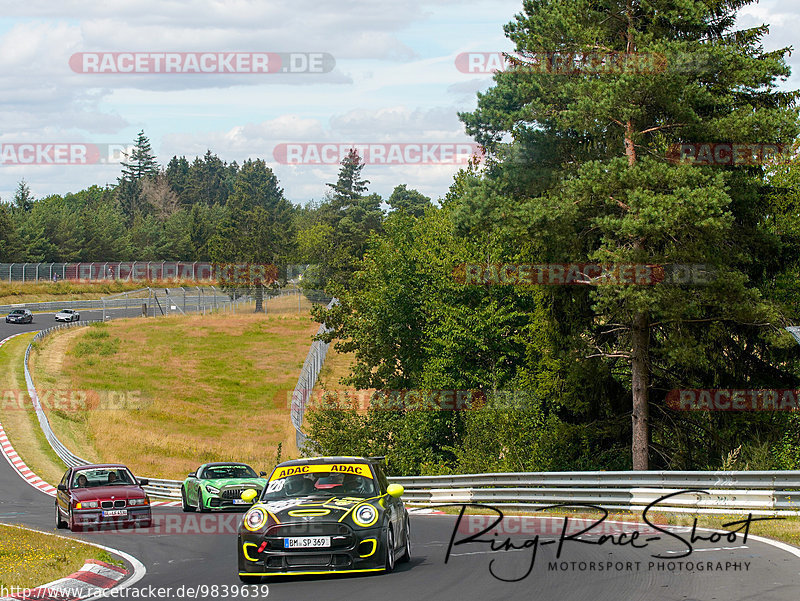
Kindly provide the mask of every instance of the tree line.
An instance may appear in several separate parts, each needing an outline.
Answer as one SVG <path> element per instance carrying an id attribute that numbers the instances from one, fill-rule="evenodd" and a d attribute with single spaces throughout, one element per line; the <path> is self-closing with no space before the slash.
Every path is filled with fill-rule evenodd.
<path id="1" fill-rule="evenodd" d="M 666 402 L 671 391 L 694 389 L 796 390 L 800 379 L 800 348 L 784 327 L 800 323 L 800 166 L 795 158 L 778 164 L 709 165 L 669 160 L 675 145 L 717 143 L 796 145 L 799 130 L 797 91 L 781 91 L 777 85 L 788 76 L 787 48 L 766 52 L 762 45 L 767 25 L 735 31 L 736 13 L 748 0 L 685 0 L 677 13 L 670 2 L 589 3 L 555 0 L 527 3 L 505 30 L 516 49 L 508 69 L 495 73 L 493 87 L 478 95 L 477 109 L 459 115 L 468 133 L 487 150 L 486 163 L 460 171 L 440 206 L 427 208 L 421 217 L 397 212 L 384 219 L 383 232 L 369 238 L 362 262 L 346 283 L 334 285 L 340 304 L 328 310 L 318 307 L 314 314 L 334 329 L 326 337 L 341 351 L 355 353 L 356 365 L 342 385 L 379 391 L 482 391 L 487 401 L 470 411 L 374 410 L 311 411 L 309 432 L 314 452 L 384 455 L 395 474 L 548 470 L 671 469 L 800 469 L 800 414 L 796 411 L 676 411 Z M 703 264 L 717 276 L 704 285 L 546 286 L 466 285 L 453 275 L 461 263 Z M 525 57 L 543 53 L 649 53 L 667 57 L 666 68 L 654 73 L 549 73 L 540 68 L 526 68 Z M 515 395 L 513 410 L 505 403 L 508 390 Z M 679 61 L 686 56 L 703 56 L 703 61 Z"/>
<path id="2" fill-rule="evenodd" d="M 10 203 L 0 203 L 0 262 L 158 261 L 167 260 L 268 263 L 278 266 L 289 264 L 316 264 L 308 281 L 323 289 L 330 278 L 344 282 L 362 254 L 370 232 L 381 231 L 386 212 L 383 206 L 419 215 L 431 199 L 404 185 L 398 185 L 388 199 L 368 192 L 368 181 L 360 178 L 364 164 L 354 150 L 343 159 L 337 181 L 327 184 L 321 199 L 298 206 L 287 200 L 274 171 L 260 158 L 228 163 L 209 151 L 191 161 L 175 156 L 164 166 L 159 165 L 143 130 L 122 165 L 122 171 L 114 186 L 93 186 L 78 192 L 35 198 L 25 180 L 21 181 Z"/>

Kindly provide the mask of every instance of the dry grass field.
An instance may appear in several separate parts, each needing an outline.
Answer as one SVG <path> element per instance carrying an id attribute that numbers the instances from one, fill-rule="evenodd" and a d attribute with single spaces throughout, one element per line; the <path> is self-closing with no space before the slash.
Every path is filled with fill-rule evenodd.
<path id="1" fill-rule="evenodd" d="M 57 435 L 75 453 L 93 461 L 121 461 L 143 476 L 181 479 L 204 461 L 237 460 L 249 463 L 258 470 L 274 466 L 277 445 L 282 442 L 282 458 L 297 456 L 287 403 L 318 325 L 306 314 L 285 313 L 171 317 L 145 320 L 141 318 L 119 320 L 57 334 L 45 339 L 33 355 L 31 365 L 37 390 L 64 390 L 67 399 L 78 402 L 48 408 L 48 416 Z M 82 395 L 95 404 L 83 409 Z"/>

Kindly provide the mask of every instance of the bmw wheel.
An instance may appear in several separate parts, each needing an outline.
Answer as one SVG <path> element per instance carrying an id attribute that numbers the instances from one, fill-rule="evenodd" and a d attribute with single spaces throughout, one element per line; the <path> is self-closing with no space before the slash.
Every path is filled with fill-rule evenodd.
<path id="1" fill-rule="evenodd" d="M 55 505 L 55 523 L 57 529 L 63 529 L 67 527 L 67 523 L 61 518 L 60 512 L 57 502 Z"/>

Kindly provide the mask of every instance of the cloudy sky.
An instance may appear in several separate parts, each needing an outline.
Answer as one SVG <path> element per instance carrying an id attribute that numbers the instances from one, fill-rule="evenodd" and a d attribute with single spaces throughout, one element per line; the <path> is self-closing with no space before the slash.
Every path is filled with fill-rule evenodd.
<path id="1" fill-rule="evenodd" d="M 115 182 L 121 166 L 104 154 L 132 141 L 143 128 L 163 165 L 174 155 L 199 156 L 209 149 L 228 162 L 261 157 L 274 169 L 289 199 L 300 204 L 323 196 L 326 182 L 335 181 L 337 165 L 286 164 L 274 150 L 281 145 L 303 143 L 362 143 L 447 145 L 470 142 L 457 118 L 457 112 L 475 108 L 475 92 L 491 86 L 491 75 L 464 73 L 455 66 L 460 53 L 513 50 L 501 29 L 521 8 L 521 0 L 364 0 L 269 2 L 262 0 L 118 0 L 106 3 L 40 0 L 13 3 L 0 0 L 0 142 L 5 152 L 23 153 L 19 144 L 37 144 L 41 152 L 50 144 L 93 144 L 101 148 L 102 162 L 89 165 L 10 164 L 9 155 L 0 155 L 0 198 L 9 201 L 19 181 L 24 177 L 37 197 Z M 183 53 L 182 58 L 222 53 L 280 53 L 285 66 L 288 53 L 299 53 L 294 62 L 301 69 L 304 58 L 327 57 L 322 73 L 261 73 L 84 73 L 85 57 L 111 53 L 136 53 L 153 62 L 157 53 Z M 362 174 L 371 181 L 370 190 L 387 197 L 396 184 L 405 183 L 436 199 L 443 197 L 459 165 L 445 159 L 438 164 L 368 165 Z M 764 0 L 741 11 L 740 24 L 747 27 L 765 22 L 772 25 L 766 48 L 791 45 L 800 27 L 800 4 L 783 0 Z M 794 75 L 785 87 L 800 87 L 800 77 Z M 795 71 L 800 67 L 797 52 L 789 59 Z M 116 54 L 114 66 L 128 65 Z M 269 64 L 275 67 L 277 58 L 271 54 Z"/>

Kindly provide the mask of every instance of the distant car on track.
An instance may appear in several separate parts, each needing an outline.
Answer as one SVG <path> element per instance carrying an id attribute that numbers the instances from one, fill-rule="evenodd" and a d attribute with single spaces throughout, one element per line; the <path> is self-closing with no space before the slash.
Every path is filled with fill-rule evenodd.
<path id="1" fill-rule="evenodd" d="M 33 316 L 30 310 L 24 309 L 14 309 L 7 315 L 5 319 L 6 323 L 33 323 Z"/>
<path id="2" fill-rule="evenodd" d="M 256 473 L 252 467 L 243 463 L 231 462 L 218 462 L 201 465 L 195 472 L 190 473 L 184 481 L 181 490 L 183 512 L 189 512 L 194 511 L 207 512 L 213 509 L 219 510 L 226 509 L 247 509 L 253 504 L 252 500 L 246 501 L 241 498 L 241 494 L 247 489 L 255 489 L 259 494 L 266 485 L 267 481 L 259 476 L 265 476 L 267 472 Z"/>
<path id="3" fill-rule="evenodd" d="M 74 310 L 70 309 L 64 309 L 55 314 L 55 321 L 71 322 L 80 320 L 80 314 Z"/>
<path id="4" fill-rule="evenodd" d="M 149 527 L 152 522 L 150 500 L 142 487 L 150 482 L 146 479 L 136 479 L 126 466 L 119 464 L 98 464 L 69 468 L 58 485 L 55 506 L 55 520 L 57 528 L 68 528 L 73 531 L 80 531 L 86 528 L 100 529 L 105 526 L 132 526 Z"/>
<path id="5" fill-rule="evenodd" d="M 246 500 L 258 497 L 255 505 L 246 513 L 238 531 L 237 545 L 239 577 L 244 584 L 258 583 L 263 576 L 338 573 L 391 572 L 397 562 L 408 562 L 411 556 L 409 514 L 400 498 L 404 491 L 402 486 L 389 483 L 383 471 L 380 458 L 336 457 L 319 457 L 288 461 L 278 465 L 271 474 L 268 485 L 259 496 L 256 491 L 246 491 L 241 497 Z"/>

